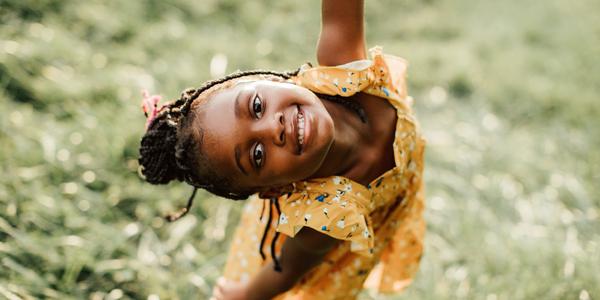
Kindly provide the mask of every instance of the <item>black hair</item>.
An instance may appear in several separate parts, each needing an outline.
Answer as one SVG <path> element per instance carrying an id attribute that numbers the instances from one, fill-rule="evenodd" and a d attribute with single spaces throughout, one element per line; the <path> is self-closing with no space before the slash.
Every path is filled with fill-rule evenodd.
<path id="1" fill-rule="evenodd" d="M 199 89 L 187 89 L 183 91 L 180 98 L 167 104 L 151 122 L 141 142 L 139 163 L 142 167 L 142 173 L 147 181 L 153 184 L 166 184 L 175 179 L 186 182 L 195 187 L 194 193 L 188 202 L 187 208 L 175 215 L 167 215 L 167 220 L 172 221 L 186 214 L 191 206 L 196 190 L 202 188 L 216 195 L 235 200 L 242 200 L 257 192 L 257 189 L 244 189 L 238 186 L 230 178 L 222 178 L 210 165 L 207 159 L 203 159 L 201 150 L 202 130 L 194 130 L 192 125 L 199 111 L 191 106 L 198 107 L 199 98 L 206 99 L 214 92 L 231 87 L 240 79 L 244 77 L 260 75 L 268 75 L 275 76 L 285 79 L 290 79 L 298 74 L 299 70 L 288 72 L 280 72 L 264 70 L 255 70 L 233 73 L 225 77 L 207 82 Z M 355 110 L 363 122 L 367 123 L 368 119 L 364 111 L 356 104 L 341 96 L 336 96 L 315 93 L 319 98 L 338 103 Z"/>

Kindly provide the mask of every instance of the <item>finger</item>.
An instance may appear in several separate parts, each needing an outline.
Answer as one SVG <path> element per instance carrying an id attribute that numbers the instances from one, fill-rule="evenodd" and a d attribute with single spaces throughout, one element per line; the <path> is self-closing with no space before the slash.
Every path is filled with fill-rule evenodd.
<path id="1" fill-rule="evenodd" d="M 213 287 L 213 291 L 212 295 L 215 300 L 224 298 L 223 297 L 223 295 L 222 288 L 218 285 L 217 285 Z"/>
<path id="2" fill-rule="evenodd" d="M 217 285 L 221 287 L 225 286 L 227 283 L 227 279 L 224 277 L 219 277 L 217 280 Z"/>

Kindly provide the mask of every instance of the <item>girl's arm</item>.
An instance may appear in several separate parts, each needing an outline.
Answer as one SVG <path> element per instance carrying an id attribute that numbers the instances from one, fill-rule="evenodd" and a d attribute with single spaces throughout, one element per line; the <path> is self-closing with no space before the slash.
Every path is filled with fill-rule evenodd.
<path id="1" fill-rule="evenodd" d="M 239 300 L 270 299 L 289 290 L 311 269 L 317 266 L 339 240 L 333 238 L 310 228 L 305 227 L 293 238 L 288 237 L 284 243 L 279 259 L 282 272 L 275 271 L 273 262 L 271 261 L 263 266 L 259 272 L 252 280 L 245 282 L 227 282 L 223 280 L 219 280 L 213 292 L 214 299 L 223 300 Z M 317 57 L 319 65 L 326 66 L 338 65 L 366 58 L 366 48 L 363 19 L 364 11 L 364 0 L 322 0 L 322 26 L 317 49 Z"/>
<path id="2" fill-rule="evenodd" d="M 251 280 L 247 282 L 242 282 L 228 283 L 222 280 L 218 284 L 212 294 L 219 300 L 238 300 L 271 299 L 276 296 L 289 290 L 311 269 L 318 265 L 331 249 L 339 240 L 333 238 L 310 228 L 306 227 L 299 231 L 294 238 L 288 237 L 283 245 L 279 259 L 282 271 L 278 272 L 274 270 L 274 263 L 271 261 L 263 266 L 257 275 Z"/>
<path id="3" fill-rule="evenodd" d="M 322 25 L 317 50 L 317 59 L 320 66 L 335 66 L 367 58 L 365 37 L 364 30 L 364 0 L 322 0 Z"/>

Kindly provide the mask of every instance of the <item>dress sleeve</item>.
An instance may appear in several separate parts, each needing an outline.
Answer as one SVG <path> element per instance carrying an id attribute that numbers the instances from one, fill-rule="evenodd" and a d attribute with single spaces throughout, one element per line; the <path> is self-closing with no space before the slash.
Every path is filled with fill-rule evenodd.
<path id="1" fill-rule="evenodd" d="M 351 241 L 351 251 L 368 256 L 372 255 L 374 242 L 373 231 L 369 217 L 370 208 L 358 199 L 347 194 L 342 190 L 333 191 L 332 193 L 319 191 L 304 191 L 296 192 L 280 203 L 281 212 L 277 231 L 287 235 L 293 237 L 304 227 L 308 227 L 340 240 Z"/>
<path id="2" fill-rule="evenodd" d="M 407 98 L 405 78 L 407 63 L 404 59 L 395 56 L 383 54 L 381 47 L 374 47 L 369 50 L 372 57 L 372 61 L 364 60 L 358 61 L 338 66 L 330 67 L 313 67 L 308 64 L 302 66 L 298 75 L 294 79 L 295 84 L 305 87 L 313 91 L 318 93 L 348 97 L 353 95 L 359 92 L 363 92 L 385 98 L 390 98 L 398 100 Z"/>

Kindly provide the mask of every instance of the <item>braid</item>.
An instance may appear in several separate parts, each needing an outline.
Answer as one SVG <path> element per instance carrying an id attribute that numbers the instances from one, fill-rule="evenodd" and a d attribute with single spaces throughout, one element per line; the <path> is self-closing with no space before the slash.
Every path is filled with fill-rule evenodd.
<path id="1" fill-rule="evenodd" d="M 203 188 L 216 195 L 236 200 L 246 199 L 251 195 L 257 192 L 257 189 L 242 189 L 234 184 L 232 180 L 218 176 L 216 171 L 209 164 L 209 160 L 202 157 L 202 151 L 197 151 L 200 147 L 202 136 L 201 128 L 194 129 L 193 123 L 198 109 L 191 109 L 198 98 L 206 99 L 213 93 L 222 88 L 228 88 L 243 77 L 259 75 L 271 75 L 287 79 L 297 76 L 300 69 L 292 71 L 282 72 L 263 70 L 255 70 L 233 73 L 225 77 L 207 82 L 199 89 L 188 89 L 182 92 L 180 98 L 167 104 L 150 123 L 148 129 L 141 142 L 139 163 L 142 167 L 142 172 L 148 182 L 155 184 L 165 184 L 175 179 L 183 181 L 197 188 Z M 364 111 L 356 104 L 347 100 L 345 97 L 314 93 L 319 98 L 338 103 L 355 110 L 358 114 L 363 123 L 367 123 L 368 119 Z M 193 197 L 188 202 L 188 211 Z"/>
<path id="2" fill-rule="evenodd" d="M 358 114 L 360 118 L 363 123 L 368 123 L 368 118 L 366 114 L 362 108 L 358 105 L 354 103 L 347 100 L 346 97 L 343 97 L 339 95 L 332 95 L 324 94 L 313 92 L 318 97 L 329 101 L 338 103 L 350 108 L 356 111 Z"/>
<path id="3" fill-rule="evenodd" d="M 203 93 L 220 84 L 247 76 L 260 75 L 271 75 L 289 79 L 297 74 L 299 70 L 288 72 L 280 72 L 264 70 L 251 70 L 253 71 L 237 72 L 222 78 L 208 82 L 199 89 L 187 89 L 182 93 L 180 98 L 167 104 L 151 122 L 141 142 L 139 163 L 142 167 L 142 173 L 148 182 L 155 184 L 165 184 L 175 179 L 186 182 L 194 187 L 207 189 L 217 195 L 238 200 L 245 199 L 256 191 L 239 191 L 231 194 L 233 187 L 218 179 L 214 172 L 199 181 L 199 172 L 188 166 L 197 166 L 198 161 L 195 157 L 194 149 L 196 144 L 191 136 L 189 128 L 194 118 L 183 118 L 189 114 L 193 103 Z"/>
<path id="4" fill-rule="evenodd" d="M 191 106 L 195 99 L 203 92 L 211 88 L 216 85 L 221 84 L 230 80 L 239 78 L 247 76 L 260 75 L 272 75 L 281 77 L 285 79 L 289 79 L 293 76 L 297 75 L 300 69 L 290 72 L 280 72 L 265 70 L 255 70 L 240 72 L 233 73 L 225 77 L 220 78 L 209 82 L 195 92 L 192 97 L 188 98 L 181 110 L 184 115 L 188 113 Z"/>
<path id="5" fill-rule="evenodd" d="M 180 99 L 167 104 L 158 114 L 155 119 L 151 122 L 149 127 L 141 142 L 139 163 L 143 166 L 142 172 L 146 178 L 147 181 L 153 184 L 165 184 L 174 179 L 183 180 L 185 175 L 182 169 L 178 167 L 175 154 L 175 145 L 177 142 L 177 122 L 182 116 L 181 112 L 179 108 L 185 101 L 186 96 L 196 91 L 188 89 L 182 93 Z"/>
<path id="6" fill-rule="evenodd" d="M 299 73 L 300 69 L 293 70 L 295 71 L 280 72 L 265 70 L 255 70 L 233 73 L 227 76 L 208 82 L 201 88 L 196 91 L 185 103 L 181 110 L 184 115 L 188 113 L 194 100 L 197 99 L 200 94 L 216 85 L 235 79 L 247 76 L 260 75 L 272 75 L 284 78 L 285 79 L 289 79 L 295 76 Z M 362 108 L 339 95 L 330 95 L 313 92 L 317 96 L 322 99 L 338 103 L 355 110 L 363 123 L 368 123 L 368 118 Z M 312 66 L 309 62 L 308 64 Z"/>

